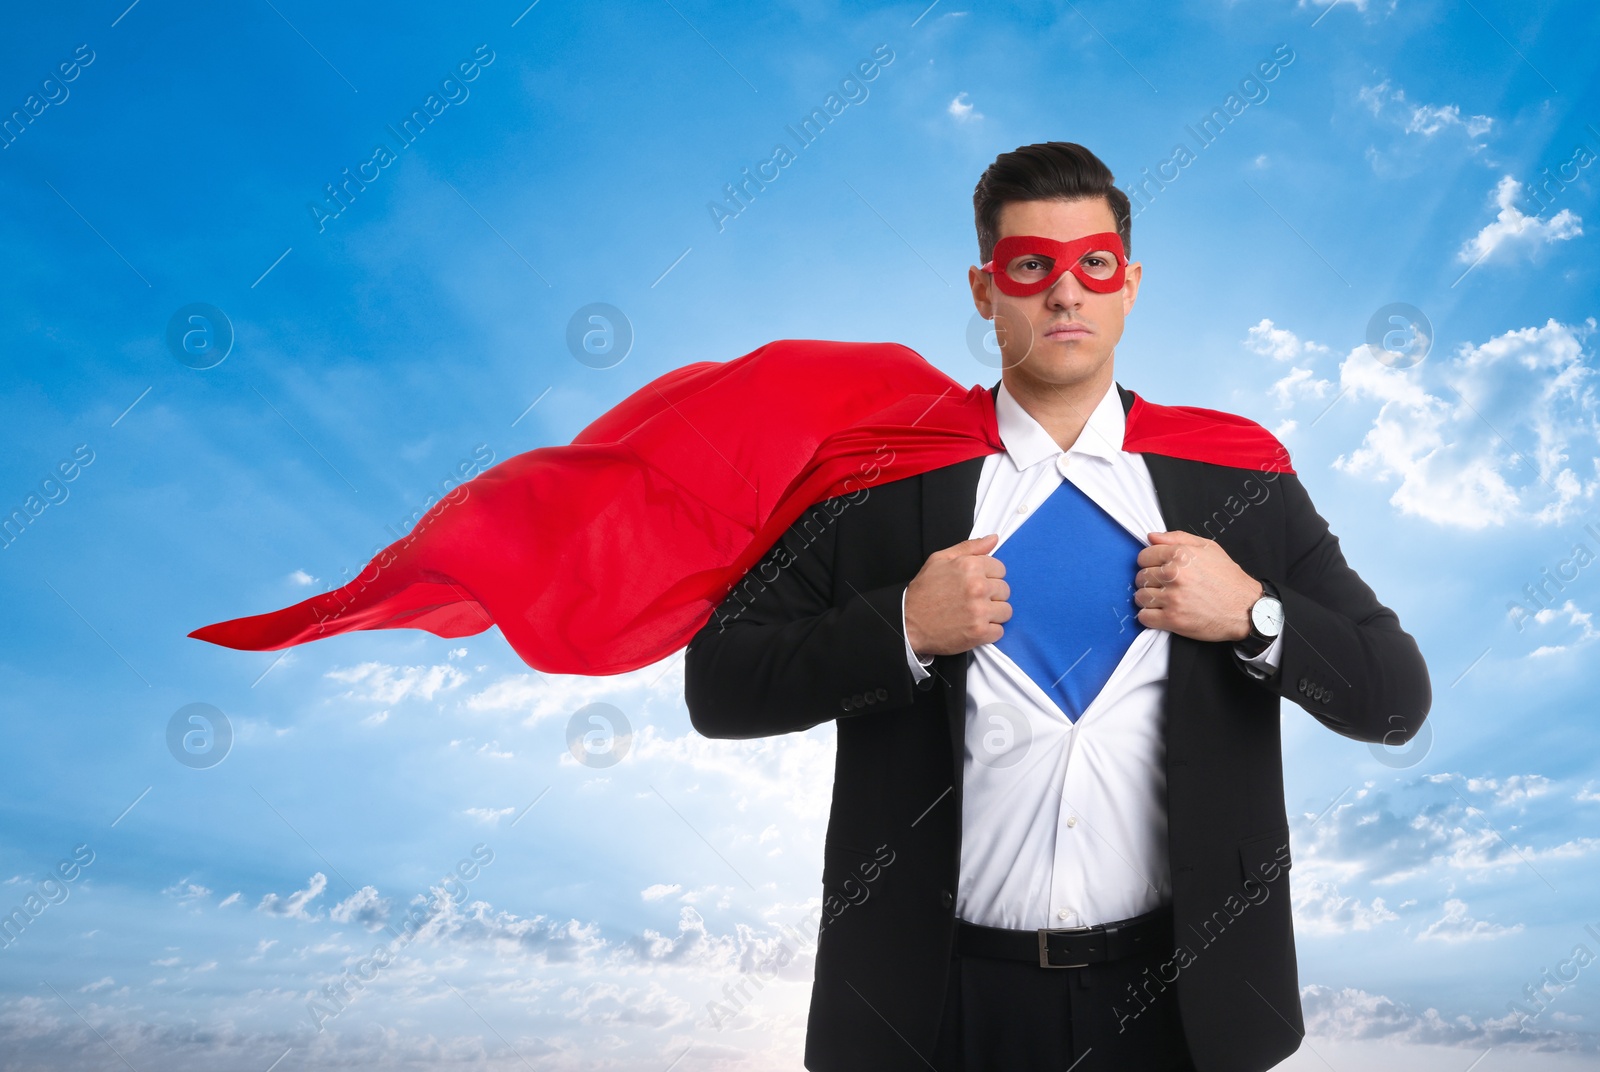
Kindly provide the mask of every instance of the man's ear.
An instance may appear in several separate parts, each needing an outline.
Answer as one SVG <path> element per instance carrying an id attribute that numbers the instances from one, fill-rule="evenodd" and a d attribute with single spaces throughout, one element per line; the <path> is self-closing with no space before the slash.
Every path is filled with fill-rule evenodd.
<path id="1" fill-rule="evenodd" d="M 1134 305 L 1142 276 L 1142 262 L 1132 262 L 1126 268 L 1124 285 L 1122 291 L 1124 317 L 1131 311 Z"/>
<path id="2" fill-rule="evenodd" d="M 988 319 L 994 319 L 994 306 L 991 289 L 992 277 L 975 266 L 971 266 L 968 273 L 969 285 L 975 306 L 981 315 Z"/>

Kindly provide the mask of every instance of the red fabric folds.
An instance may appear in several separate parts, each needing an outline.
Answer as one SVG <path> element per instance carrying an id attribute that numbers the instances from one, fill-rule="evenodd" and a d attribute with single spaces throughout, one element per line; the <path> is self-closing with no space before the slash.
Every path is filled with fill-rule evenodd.
<path id="1" fill-rule="evenodd" d="M 1136 394 L 1128 415 L 1123 448 L 1127 452 L 1160 454 L 1226 466 L 1252 469 L 1263 472 L 1293 472 L 1288 451 L 1274 436 L 1259 424 L 1241 416 L 1201 407 L 1167 406 L 1150 403 Z"/>
<path id="2" fill-rule="evenodd" d="M 686 645 L 726 594 L 806 507 L 821 500 L 1001 450 L 992 399 L 986 386 L 964 388 L 905 346 L 781 339 L 726 363 L 698 362 L 669 372 L 642 387 L 592 422 L 567 446 L 542 447 L 511 457 L 457 488 L 428 511 L 407 536 L 383 549 L 351 583 L 280 610 L 203 626 L 188 635 L 237 650 L 274 650 L 357 629 L 416 628 L 453 639 L 496 626 L 528 665 L 549 673 L 608 675 L 647 666 Z M 1153 405 L 1135 397 L 1124 447 L 1270 471 L 1292 471 L 1276 439 L 1255 423 L 1217 411 Z"/>

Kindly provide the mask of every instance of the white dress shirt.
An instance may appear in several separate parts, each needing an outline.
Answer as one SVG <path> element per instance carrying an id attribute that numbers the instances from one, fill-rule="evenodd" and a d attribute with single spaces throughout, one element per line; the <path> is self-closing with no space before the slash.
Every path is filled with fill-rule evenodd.
<path id="1" fill-rule="evenodd" d="M 1131 917 L 1170 902 L 1163 714 L 1170 632 L 1147 627 L 1139 631 L 1106 683 L 1074 724 L 1048 694 L 995 644 L 982 644 L 968 652 L 961 847 L 956 915 L 968 922 L 1015 929 L 1087 926 Z M 997 424 L 1005 450 L 984 457 L 970 538 L 999 533 L 993 556 L 1005 562 L 1005 541 L 1056 489 L 1067 478 L 1146 547 L 1147 533 L 1167 530 L 1143 456 L 1122 451 L 1126 418 L 1114 383 L 1108 388 L 1070 449 L 1064 451 L 1001 383 L 996 396 Z M 1282 634 L 1263 653 L 1245 660 L 1257 677 L 1276 671 Z M 931 675 L 919 658 L 907 642 L 907 658 L 916 681 Z"/>

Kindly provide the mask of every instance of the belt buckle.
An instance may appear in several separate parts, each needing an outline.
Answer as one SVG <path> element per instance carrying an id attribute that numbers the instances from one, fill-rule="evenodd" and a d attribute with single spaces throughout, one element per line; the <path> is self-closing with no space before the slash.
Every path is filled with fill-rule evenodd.
<path id="1" fill-rule="evenodd" d="M 1094 931 L 1095 927 L 1081 927 L 1077 928 L 1042 928 L 1038 930 L 1039 964 L 1040 968 L 1071 968 L 1088 967 L 1088 962 L 1072 964 L 1058 964 L 1049 962 L 1048 936 L 1052 934 L 1088 934 Z"/>

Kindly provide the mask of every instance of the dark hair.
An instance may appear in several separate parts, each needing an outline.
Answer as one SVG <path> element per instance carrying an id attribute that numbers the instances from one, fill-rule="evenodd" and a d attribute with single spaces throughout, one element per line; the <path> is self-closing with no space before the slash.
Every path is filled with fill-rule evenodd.
<path id="1" fill-rule="evenodd" d="M 999 217 L 1004 204 L 1020 201 L 1106 199 L 1127 253 L 1131 259 L 1131 215 L 1128 195 L 1115 186 L 1112 172 L 1091 151 L 1075 143 L 1054 141 L 1023 146 L 997 157 L 981 176 L 974 193 L 975 219 L 981 263 L 989 261 L 998 238 Z"/>

